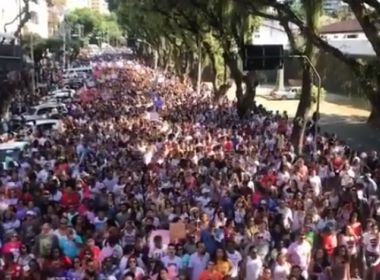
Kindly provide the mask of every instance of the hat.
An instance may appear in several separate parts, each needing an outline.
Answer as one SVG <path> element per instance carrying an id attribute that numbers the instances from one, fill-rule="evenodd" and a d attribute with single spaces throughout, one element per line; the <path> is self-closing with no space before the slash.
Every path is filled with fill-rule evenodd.
<path id="1" fill-rule="evenodd" d="M 29 210 L 26 212 L 26 215 L 35 216 L 36 216 L 36 215 L 35 211 Z"/>

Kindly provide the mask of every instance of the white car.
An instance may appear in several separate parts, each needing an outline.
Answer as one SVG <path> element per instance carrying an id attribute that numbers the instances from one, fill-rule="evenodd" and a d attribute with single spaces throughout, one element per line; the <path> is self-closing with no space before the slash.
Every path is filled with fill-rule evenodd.
<path id="1" fill-rule="evenodd" d="M 65 104 L 61 103 L 54 103 L 48 102 L 50 103 L 46 103 L 31 107 L 20 117 L 15 117 L 14 119 L 24 120 L 26 121 L 31 120 L 35 120 L 39 119 L 46 118 L 53 115 L 60 115 L 65 114 L 69 111 L 68 110 Z"/>
<path id="2" fill-rule="evenodd" d="M 282 90 L 278 90 L 271 93 L 271 96 L 275 99 L 285 100 L 290 99 L 295 99 L 299 98 L 300 94 L 300 90 L 297 88 L 288 88 L 290 89 Z"/>
<path id="3" fill-rule="evenodd" d="M 63 124 L 61 120 L 51 119 L 38 119 L 40 120 L 36 120 L 26 121 L 25 126 L 32 129 L 47 131 L 54 130 L 60 130 L 63 128 Z"/>
<path id="4" fill-rule="evenodd" d="M 18 166 L 18 163 L 22 156 L 22 155 L 29 145 L 29 142 L 25 141 L 16 141 L 14 142 L 1 143 L 0 146 L 0 161 L 3 166 L 4 170 L 10 169 L 9 168 L 10 161 L 11 162 L 13 162 L 15 166 Z"/>
<path id="5" fill-rule="evenodd" d="M 49 92 L 48 95 L 51 96 L 59 98 L 64 97 L 73 97 L 75 95 L 76 91 L 72 89 L 68 88 L 62 88 L 64 89 L 59 89 Z"/>

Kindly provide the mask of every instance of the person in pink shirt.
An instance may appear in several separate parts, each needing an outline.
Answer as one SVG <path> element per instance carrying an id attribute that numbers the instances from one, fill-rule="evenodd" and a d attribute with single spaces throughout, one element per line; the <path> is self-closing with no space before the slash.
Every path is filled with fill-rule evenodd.
<path id="1" fill-rule="evenodd" d="M 22 244 L 18 237 L 17 233 L 12 233 L 9 240 L 6 242 L 2 248 L 2 253 L 4 254 L 11 253 L 16 257 L 18 257 L 20 253 L 20 251 Z"/>

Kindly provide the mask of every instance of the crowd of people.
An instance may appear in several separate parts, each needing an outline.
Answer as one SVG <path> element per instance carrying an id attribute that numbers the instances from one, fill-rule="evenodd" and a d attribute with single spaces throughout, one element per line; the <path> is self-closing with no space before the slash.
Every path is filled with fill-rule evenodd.
<path id="1" fill-rule="evenodd" d="M 2 170 L 0 176 L 1 257 L 0 262 L 1 279 L 40 280 L 44 279 L 127 280 L 227 280 L 380 279 L 380 248 L 378 224 L 380 220 L 380 203 L 378 192 L 380 177 L 380 162 L 376 152 L 356 153 L 333 135 L 324 134 L 317 137 L 318 157 L 297 154 L 289 140 L 293 126 L 286 113 L 272 112 L 258 105 L 244 120 L 238 117 L 233 103 L 226 100 L 215 105 L 212 97 L 202 92 L 199 97 L 190 86 L 182 83 L 174 76 L 165 73 L 157 80 L 157 72 L 136 62 L 128 62 L 122 67 L 99 67 L 97 91 L 89 98 L 79 99 L 69 104 L 69 114 L 63 118 L 65 132 L 35 131 L 25 135 L 32 145 L 18 165 L 9 170 Z M 305 145 L 311 145 L 313 134 L 309 133 Z"/>

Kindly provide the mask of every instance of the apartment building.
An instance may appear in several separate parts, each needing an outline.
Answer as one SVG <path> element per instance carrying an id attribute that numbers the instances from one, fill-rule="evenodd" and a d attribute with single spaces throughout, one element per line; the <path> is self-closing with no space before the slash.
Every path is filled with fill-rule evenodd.
<path id="1" fill-rule="evenodd" d="M 90 8 L 102 14 L 106 14 L 109 13 L 108 7 L 108 3 L 104 0 L 66 0 L 66 6 L 65 4 L 66 11 L 71 11 L 76 9 L 85 8 Z"/>
<path id="2" fill-rule="evenodd" d="M 102 14 L 107 14 L 109 13 L 108 4 L 106 1 L 107 0 L 91 0 L 91 8 L 96 11 L 97 11 Z"/>

